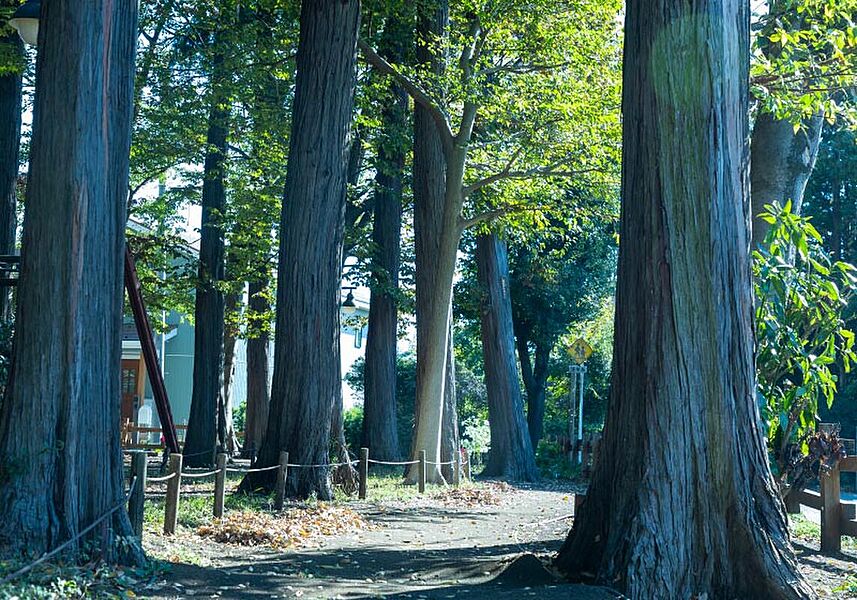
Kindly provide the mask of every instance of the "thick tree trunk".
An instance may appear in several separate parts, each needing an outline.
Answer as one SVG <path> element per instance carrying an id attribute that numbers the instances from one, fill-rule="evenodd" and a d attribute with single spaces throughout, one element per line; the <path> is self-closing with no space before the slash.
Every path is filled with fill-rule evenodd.
<path id="1" fill-rule="evenodd" d="M 90 1 L 53 0 L 43 4 L 27 205 L 12 374 L 0 415 L 0 546 L 5 554 L 35 556 L 60 544 L 118 507 L 101 525 L 70 548 L 73 553 L 83 547 L 108 560 L 144 561 L 142 550 L 132 534 L 124 504 L 124 491 L 119 431 L 119 415 L 125 204 L 128 180 L 137 2 L 132 0 Z"/>
<path id="2" fill-rule="evenodd" d="M 764 211 L 764 206 L 775 202 L 782 205 L 791 200 L 793 213 L 800 214 L 806 186 L 816 162 L 824 120 L 821 114 L 804 121 L 804 128 L 795 133 L 793 125 L 788 121 L 778 119 L 770 113 L 762 113 L 757 118 L 753 129 L 751 151 L 752 244 L 754 248 L 763 242 L 771 225 L 757 217 Z"/>
<path id="3" fill-rule="evenodd" d="M 476 254 L 478 277 L 481 290 L 481 334 L 486 385 L 487 389 L 491 443 L 488 459 L 482 475 L 505 478 L 515 481 L 536 481 L 538 477 L 532 443 L 525 418 L 515 353 L 507 254 L 506 245 L 496 234 L 477 236 Z"/>
<path id="4" fill-rule="evenodd" d="M 547 380 L 549 372 L 549 363 L 551 348 L 550 343 L 535 342 L 535 350 L 534 361 L 531 362 L 529 344 L 529 332 L 524 324 L 518 324 L 515 328 L 516 335 L 515 340 L 521 371 L 527 397 L 527 424 L 532 447 L 534 452 L 538 449 L 538 445 L 543 436 Z"/>
<path id="5" fill-rule="evenodd" d="M 415 432 L 412 444 L 412 458 L 425 449 L 429 461 L 440 462 L 443 415 L 448 350 L 447 345 L 452 284 L 460 232 L 457 224 L 460 201 L 453 207 L 448 206 L 447 197 L 448 160 L 444 153 L 441 136 L 428 110 L 417 102 L 414 113 L 414 226 L 415 232 L 417 360 L 415 414 Z M 419 11 L 417 30 L 417 61 L 439 76 L 445 69 L 445 58 L 437 51 L 437 39 L 446 35 L 449 16 L 446 0 L 439 0 L 430 7 L 422 7 Z M 440 470 L 433 467 L 428 470 L 427 477 L 430 481 L 442 481 Z M 407 480 L 416 481 L 417 467 L 411 467 Z M 460 194 L 460 181 L 453 175 Z"/>
<path id="6" fill-rule="evenodd" d="M 262 315 L 266 315 L 270 309 L 266 294 L 268 287 L 267 279 L 250 283 L 249 291 L 248 321 L 253 324 L 253 331 L 247 342 L 247 398 L 245 427 L 244 452 L 246 457 L 254 458 L 262 443 L 267 424 L 270 400 L 269 377 L 269 338 L 266 327 L 259 321 Z"/>
<path id="7" fill-rule="evenodd" d="M 233 387 L 235 371 L 235 350 L 238 332 L 236 327 L 226 324 L 224 329 L 223 348 L 224 357 L 223 368 L 223 388 L 220 398 L 220 405 L 218 409 L 218 444 L 221 451 L 233 456 L 239 451 L 240 447 L 236 436 L 233 418 Z M 241 310 L 241 303 L 243 292 L 237 292 L 233 291 L 225 296 L 225 315 L 238 315 Z"/>
<path id="8" fill-rule="evenodd" d="M 400 86 L 391 82 L 389 93 L 391 97 L 382 112 L 382 139 L 379 146 L 376 168 L 372 240 L 375 247 L 372 259 L 372 290 L 369 313 L 364 381 L 364 413 L 362 429 L 363 445 L 370 449 L 370 456 L 382 460 L 398 460 L 400 456 L 397 422 L 396 373 L 397 339 L 397 293 L 399 277 L 401 228 L 402 222 L 403 171 L 408 148 L 404 141 L 408 122 L 408 96 Z M 401 40 L 407 39 L 406 32 L 400 31 L 401 27 L 391 27 L 380 50 L 390 60 L 399 63 L 406 53 Z"/>
<path id="9" fill-rule="evenodd" d="M 223 293 L 219 286 L 224 278 L 224 235 L 222 220 L 226 199 L 224 182 L 228 132 L 229 111 L 226 99 L 223 54 L 215 54 L 212 67 L 212 93 L 204 173 L 198 279 L 195 302 L 195 329 L 193 387 L 190 412 L 184 449 L 184 464 L 190 468 L 214 465 L 217 442 L 218 409 L 223 405 L 223 353 L 225 305 Z"/>
<path id="10" fill-rule="evenodd" d="M 293 463 L 327 465 L 329 454 L 332 410 L 341 391 L 339 340 L 339 307 L 345 201 L 346 165 L 355 80 L 355 58 L 360 6 L 357 0 L 330 2 L 323 0 L 304 0 L 300 16 L 301 30 L 297 58 L 297 75 L 285 195 L 282 214 L 278 279 L 275 366 L 269 422 L 257 463 L 261 466 L 276 465 L 280 450 L 287 450 Z M 328 467 L 290 469 L 287 492 L 292 496 L 307 497 L 313 493 L 323 500 L 332 498 Z M 244 489 L 273 486 L 272 477 L 249 475 L 242 484 Z"/>
<path id="11" fill-rule="evenodd" d="M 556 566 L 573 577 L 595 577 L 634 598 L 811 598 L 812 593 L 802 580 L 789 542 L 786 518 L 770 471 L 755 394 L 747 185 L 748 5 L 742 0 L 705 0 L 691 5 L 681 0 L 630 0 L 627 6 L 624 75 L 624 145 L 621 231 L 612 386 L 602 448 L 585 504 L 557 558 Z"/>
<path id="12" fill-rule="evenodd" d="M 20 70 L 0 75 L 0 255 L 11 255 L 15 252 L 16 232 L 17 182 L 18 176 L 21 121 L 22 80 Z M 23 60 L 22 42 L 15 31 L 0 39 L 0 48 L 4 53 L 4 60 Z M 6 321 L 12 317 L 11 298 L 10 287 L 0 288 L 0 320 Z M 7 2 L 0 5 L 9 6 Z"/>

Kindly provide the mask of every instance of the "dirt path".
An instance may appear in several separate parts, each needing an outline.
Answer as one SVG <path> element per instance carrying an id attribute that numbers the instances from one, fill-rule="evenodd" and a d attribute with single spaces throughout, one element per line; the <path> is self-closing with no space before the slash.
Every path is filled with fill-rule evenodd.
<path id="1" fill-rule="evenodd" d="M 572 489 L 508 489 L 499 494 L 502 499 L 499 505 L 450 506 L 436 499 L 384 504 L 348 503 L 377 527 L 351 535 L 324 539 L 318 547 L 282 552 L 215 543 L 186 532 L 171 540 L 154 536 L 149 538 L 150 549 L 163 556 L 173 554 L 178 561 L 159 588 L 145 592 L 146 597 L 173 598 L 195 597 L 244 598 L 492 598 L 560 597 L 598 600 L 617 597 L 601 589 L 556 583 L 535 562 L 522 562 L 500 574 L 512 559 L 524 553 L 546 556 L 556 552 L 567 532 L 573 507 Z"/>
<path id="2" fill-rule="evenodd" d="M 349 502 L 347 506 L 356 510 L 374 526 L 356 533 L 323 538 L 316 546 L 278 552 L 261 546 L 251 548 L 213 542 L 187 530 L 174 537 L 146 536 L 146 543 L 151 554 L 170 557 L 173 567 L 163 580 L 139 594 L 145 598 L 295 598 L 314 599 L 399 598 L 422 599 L 459 598 L 501 600 L 521 598 L 603 600 L 619 597 L 601 588 L 571 585 L 555 581 L 532 555 L 546 559 L 557 551 L 568 530 L 573 506 L 573 487 L 559 488 L 504 489 L 495 496 L 501 498 L 500 505 L 454 502 L 438 497 L 380 504 Z M 805 543 L 797 547 L 802 568 L 822 598 L 857 598 L 857 592 L 843 587 L 857 571 L 857 560 L 854 556 L 825 557 Z"/>

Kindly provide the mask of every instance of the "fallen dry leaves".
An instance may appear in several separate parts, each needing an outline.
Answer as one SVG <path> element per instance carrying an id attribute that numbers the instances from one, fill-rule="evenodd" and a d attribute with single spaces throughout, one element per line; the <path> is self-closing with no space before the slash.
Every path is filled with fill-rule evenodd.
<path id="1" fill-rule="evenodd" d="M 496 506 L 501 504 L 504 498 L 514 492 L 514 488 L 502 482 L 487 483 L 482 487 L 471 487 L 449 488 L 435 494 L 432 498 L 447 506 L 453 507 L 458 506 Z"/>
<path id="2" fill-rule="evenodd" d="M 309 508 L 292 509 L 276 514 L 252 511 L 236 512 L 197 528 L 197 534 L 218 542 L 246 546 L 267 546 L 277 549 L 311 545 L 324 537 L 351 533 L 376 528 L 352 509 L 324 504 Z"/>

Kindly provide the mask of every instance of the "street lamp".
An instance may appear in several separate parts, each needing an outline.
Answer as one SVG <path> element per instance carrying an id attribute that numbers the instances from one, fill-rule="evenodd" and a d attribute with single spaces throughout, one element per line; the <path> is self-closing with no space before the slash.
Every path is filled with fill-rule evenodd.
<path id="1" fill-rule="evenodd" d="M 39 21 L 41 6 L 41 0 L 28 0 L 17 9 L 7 24 L 17 31 L 22 40 L 27 44 L 32 46 L 36 46 L 38 41 Z"/>
<path id="2" fill-rule="evenodd" d="M 350 315 L 355 313 L 358 310 L 354 301 L 354 296 L 351 290 L 355 288 L 342 288 L 344 289 L 348 289 L 349 291 L 345 299 L 342 304 L 342 308 L 343 312 Z"/>

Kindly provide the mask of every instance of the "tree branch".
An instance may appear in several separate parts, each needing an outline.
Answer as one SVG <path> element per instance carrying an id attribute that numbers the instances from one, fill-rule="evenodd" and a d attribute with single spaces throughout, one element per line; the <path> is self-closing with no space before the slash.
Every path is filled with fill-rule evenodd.
<path id="1" fill-rule="evenodd" d="M 574 170 L 562 169 L 563 163 L 559 163 L 546 167 L 536 167 L 531 169 L 512 171 L 511 167 L 520 152 L 520 148 L 506 165 L 502 171 L 476 181 L 469 185 L 465 186 L 462 193 L 465 198 L 477 191 L 485 187 L 504 180 L 537 178 L 546 177 L 562 177 L 567 178 L 589 173 L 605 173 L 604 169 L 598 168 L 594 168 Z"/>
<path id="2" fill-rule="evenodd" d="M 451 153 L 453 145 L 453 135 L 448 120 L 438 104 L 419 85 L 402 73 L 380 55 L 366 42 L 362 38 L 358 38 L 357 44 L 366 61 L 383 74 L 393 77 L 413 99 L 430 113 L 438 129 L 445 151 Z"/>

